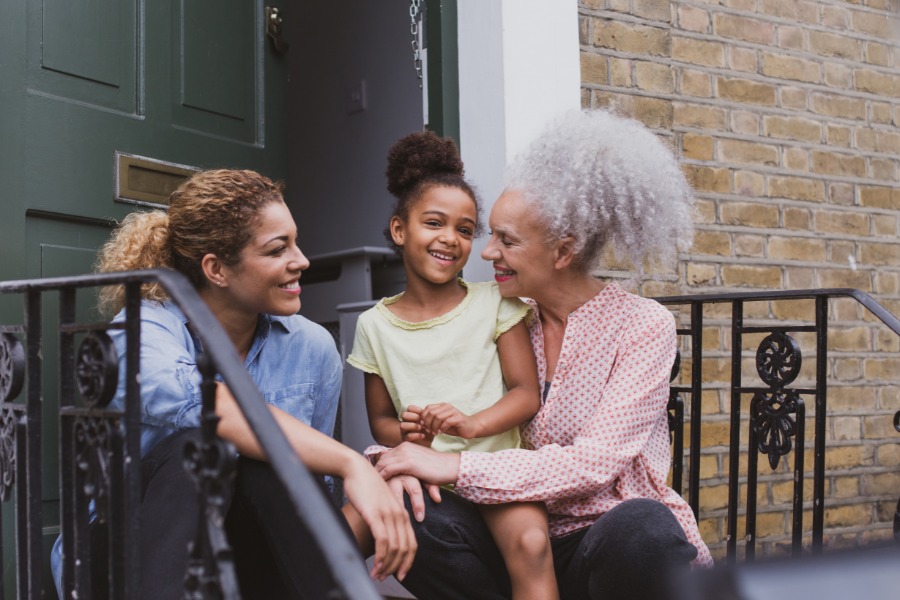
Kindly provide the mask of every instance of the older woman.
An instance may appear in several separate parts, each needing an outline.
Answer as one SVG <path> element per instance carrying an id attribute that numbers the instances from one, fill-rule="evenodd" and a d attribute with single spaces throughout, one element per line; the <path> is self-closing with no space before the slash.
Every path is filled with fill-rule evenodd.
<path id="1" fill-rule="evenodd" d="M 415 513 L 427 506 L 424 522 L 414 525 L 421 549 L 405 585 L 421 598 L 500 599 L 510 594 L 501 558 L 472 504 L 544 501 L 549 514 L 555 566 L 562 598 L 655 598 L 663 596 L 664 575 L 672 567 L 712 563 L 688 504 L 665 484 L 670 460 L 666 410 L 669 377 L 676 352 L 675 320 L 664 307 L 593 275 L 607 249 L 631 261 L 639 272 L 652 259 L 671 260 L 692 238 L 692 193 L 671 151 L 651 132 L 638 123 L 603 111 L 570 113 L 550 127 L 511 168 L 506 189 L 490 214 L 491 237 L 482 257 L 493 262 L 502 296 L 527 298 L 536 312 L 529 329 L 543 391 L 543 406 L 534 419 L 521 430 L 525 448 L 488 453 L 438 453 L 408 442 L 380 455 L 376 468 L 387 478 L 409 473 L 431 484 L 453 484 L 455 493 L 444 492 L 440 505 L 416 494 L 411 498 Z"/>
<path id="2" fill-rule="evenodd" d="M 224 329 L 300 460 L 313 472 L 344 477 L 344 493 L 374 534 L 376 559 L 372 574 L 380 578 L 394 572 L 402 579 L 414 557 L 416 545 L 407 514 L 365 458 L 331 438 L 340 390 L 342 364 L 332 338 L 324 329 L 299 315 L 302 272 L 310 265 L 298 246 L 297 229 L 279 186 L 253 170 L 216 170 L 197 173 L 171 195 L 169 210 L 130 214 L 100 252 L 100 271 L 169 267 L 185 274 Z M 197 531 L 198 499 L 194 485 L 182 466 L 182 448 L 187 440 L 198 437 L 201 404 L 197 358 L 202 348 L 182 312 L 156 284 L 142 288 L 141 327 L 141 441 L 143 492 L 140 508 L 141 523 L 142 597 L 155 600 L 183 598 L 189 545 Z M 237 574 L 244 598 L 324 598 L 332 583 L 327 569 L 254 435 L 226 385 L 219 383 L 216 390 L 217 435 L 233 444 L 240 455 L 225 526 L 234 555 Z M 123 307 L 123 289 L 106 288 L 100 302 L 114 313 Z M 94 573 L 92 598 L 105 597 L 105 573 Z M 111 331 L 122 361 L 125 357 L 123 330 Z M 52 558 L 59 588 L 60 546 L 58 542 Z M 124 401 L 124 380 L 112 404 L 121 408 Z M 93 522 L 92 538 L 102 539 L 101 524 Z M 125 319 L 123 311 L 113 321 Z"/>

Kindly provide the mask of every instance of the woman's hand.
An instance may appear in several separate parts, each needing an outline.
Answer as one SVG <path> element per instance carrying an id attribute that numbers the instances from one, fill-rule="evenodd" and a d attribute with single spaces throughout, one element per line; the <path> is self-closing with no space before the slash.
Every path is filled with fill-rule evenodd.
<path id="1" fill-rule="evenodd" d="M 414 477 L 407 475 L 399 475 L 388 480 L 387 484 L 402 506 L 404 503 L 404 494 L 410 497 L 410 504 L 416 521 L 423 522 L 425 515 L 425 510 L 422 486 L 422 482 Z M 432 500 L 436 503 L 441 503 L 440 487 L 433 484 L 426 483 L 425 486 Z"/>
<path id="2" fill-rule="evenodd" d="M 482 436 L 479 422 L 474 416 L 466 415 L 450 404 L 446 403 L 435 403 L 422 408 L 410 405 L 406 411 L 418 415 L 418 421 L 423 430 L 432 436 L 439 434 L 445 434 L 470 439 Z"/>
<path id="3" fill-rule="evenodd" d="M 399 475 L 410 475 L 428 483 L 439 485 L 453 484 L 457 481 L 459 469 L 459 453 L 443 453 L 411 443 L 405 442 L 395 448 L 384 452 L 380 457 L 376 465 L 376 470 L 386 481 Z"/>
<path id="4" fill-rule="evenodd" d="M 402 501 L 398 502 L 394 493 L 362 457 L 344 472 L 344 491 L 350 502 L 365 522 L 371 532 L 375 542 L 374 565 L 370 575 L 374 578 L 381 580 L 394 573 L 401 582 L 410 570 L 418 546 L 410 522 Z M 421 504 L 421 488 L 419 488 L 420 500 Z"/>

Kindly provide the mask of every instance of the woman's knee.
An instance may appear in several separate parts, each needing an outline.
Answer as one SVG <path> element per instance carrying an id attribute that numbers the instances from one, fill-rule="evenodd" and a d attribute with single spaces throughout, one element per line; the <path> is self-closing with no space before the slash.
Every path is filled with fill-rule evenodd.
<path id="1" fill-rule="evenodd" d="M 647 499 L 632 499 L 622 503 L 601 517 L 589 534 L 589 543 L 598 544 L 617 554 L 620 560 L 654 560 L 669 563 L 690 562 L 696 554 L 696 549 L 688 541 L 682 528 L 669 508 L 658 501 Z"/>

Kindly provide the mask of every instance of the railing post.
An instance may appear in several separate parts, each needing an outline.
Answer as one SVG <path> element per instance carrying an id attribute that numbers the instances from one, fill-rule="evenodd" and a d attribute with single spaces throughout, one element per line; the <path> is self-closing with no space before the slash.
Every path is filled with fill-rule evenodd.
<path id="1" fill-rule="evenodd" d="M 825 458 L 826 440 L 827 382 L 828 296 L 817 296 L 815 308 L 816 318 L 816 367 L 815 410 L 814 469 L 813 498 L 812 549 L 814 554 L 820 554 L 823 548 L 825 481 Z"/>

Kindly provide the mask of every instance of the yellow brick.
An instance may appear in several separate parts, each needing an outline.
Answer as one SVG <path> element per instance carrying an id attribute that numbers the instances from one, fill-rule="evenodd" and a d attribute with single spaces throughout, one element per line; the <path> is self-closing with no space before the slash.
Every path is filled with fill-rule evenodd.
<path id="1" fill-rule="evenodd" d="M 828 190 L 827 197 L 829 202 L 836 205 L 844 205 L 848 206 L 855 203 L 855 189 L 853 185 L 849 184 L 832 182 L 828 184 Z"/>
<path id="2" fill-rule="evenodd" d="M 876 335 L 875 348 L 876 352 L 896 352 L 900 351 L 900 338 L 891 331 L 879 330 Z M 875 292 L 878 293 L 882 290 L 878 285 L 880 283 L 882 272 L 876 273 L 876 285 Z M 896 291 L 896 284 L 892 288 Z M 893 273 L 888 275 L 897 275 Z M 891 293 L 897 293 L 895 291 Z"/>
<path id="3" fill-rule="evenodd" d="M 870 41 L 865 44 L 864 53 L 866 62 L 872 64 L 880 66 L 888 66 L 890 63 L 890 50 L 886 45 Z"/>
<path id="4" fill-rule="evenodd" d="M 765 253 L 765 239 L 763 236 L 749 235 L 735 235 L 735 255 L 745 257 L 763 257 Z"/>
<path id="5" fill-rule="evenodd" d="M 716 203 L 709 200 L 699 199 L 695 202 L 694 221 L 696 225 L 705 224 L 712 224 L 716 222 Z"/>
<path id="6" fill-rule="evenodd" d="M 646 26 L 612 20 L 597 19 L 594 24 L 594 45 L 633 54 L 643 55 L 670 56 L 672 47 L 671 40 L 667 29 Z"/>
<path id="7" fill-rule="evenodd" d="M 900 247 L 895 243 L 860 243 L 860 260 L 862 263 L 880 266 L 896 266 L 900 265 Z"/>
<path id="8" fill-rule="evenodd" d="M 870 158 L 870 172 L 873 179 L 893 181 L 897 179 L 896 174 L 896 164 L 893 160 L 889 159 Z"/>
<path id="9" fill-rule="evenodd" d="M 797 57 L 763 52 L 761 56 L 761 70 L 763 74 L 772 77 L 818 84 L 821 80 L 820 67 L 819 63 Z"/>
<path id="10" fill-rule="evenodd" d="M 608 82 L 607 58 L 603 56 L 589 52 L 580 52 L 581 78 L 582 85 L 587 83 L 600 84 L 604 84 Z"/>
<path id="11" fill-rule="evenodd" d="M 700 97 L 710 97 L 712 93 L 711 80 L 709 74 L 694 70 L 684 69 L 681 72 L 680 92 L 685 95 Z"/>
<path id="12" fill-rule="evenodd" d="M 636 84 L 638 88 L 651 92 L 660 93 L 672 93 L 675 89 L 674 70 L 668 65 L 644 61 L 640 61 L 635 64 L 635 74 Z"/>
<path id="13" fill-rule="evenodd" d="M 874 102 L 874 101 L 870 104 L 872 111 L 872 122 L 882 124 L 893 124 L 893 107 L 890 103 Z"/>
<path id="14" fill-rule="evenodd" d="M 759 61 L 756 50 L 751 48 L 746 48 L 735 46 L 731 46 L 728 51 L 729 55 L 729 65 L 732 70 L 752 73 L 756 73 L 759 68 Z"/>
<path id="15" fill-rule="evenodd" d="M 855 119 L 866 119 L 866 105 L 864 99 L 844 97 L 833 94 L 813 93 L 810 99 L 813 112 L 830 116 Z"/>
<path id="16" fill-rule="evenodd" d="M 775 146 L 748 141 L 728 139 L 724 139 L 718 141 L 718 150 L 719 160 L 726 162 L 732 162 L 758 164 L 774 166 L 778 164 L 778 151 Z"/>
<path id="17" fill-rule="evenodd" d="M 712 160 L 714 145 L 712 136 L 693 134 L 685 133 L 682 140 L 683 157 L 698 160 Z"/>
<path id="18" fill-rule="evenodd" d="M 651 20 L 659 21 L 667 23 L 671 21 L 670 3 L 669 0 L 633 0 L 632 10 L 632 14 L 636 16 Z"/>
<path id="19" fill-rule="evenodd" d="M 708 231 L 698 231 L 695 235 L 694 244 L 690 252 L 692 254 L 726 256 L 731 256 L 732 252 L 730 235 L 724 232 Z"/>
<path id="20" fill-rule="evenodd" d="M 763 45 L 773 45 L 775 40 L 775 27 L 773 23 L 745 17 L 741 17 L 725 13 L 715 13 L 713 17 L 713 30 L 715 34 L 724 37 L 732 38 Z"/>
<path id="21" fill-rule="evenodd" d="M 794 207 L 785 207 L 783 210 L 783 226 L 789 229 L 800 230 L 809 230 L 811 222 L 811 214 L 810 209 Z"/>
<path id="22" fill-rule="evenodd" d="M 773 500 L 773 505 L 789 505 L 792 503 L 794 491 L 794 485 L 792 481 L 787 481 L 783 482 L 774 482 L 771 487 Z M 803 498 L 809 501 L 812 497 L 813 491 L 813 482 L 812 478 L 806 478 L 803 482 Z"/>
<path id="23" fill-rule="evenodd" d="M 727 193 L 731 191 L 730 173 L 728 169 L 721 168 L 705 167 L 693 165 L 683 165 L 683 169 L 686 177 L 694 189 L 700 192 Z"/>
<path id="24" fill-rule="evenodd" d="M 864 157 L 824 151 L 813 151 L 811 154 L 813 171 L 817 173 L 823 174 L 844 176 L 865 177 L 866 173 L 866 162 Z"/>
<path id="25" fill-rule="evenodd" d="M 811 268 L 786 266 L 785 272 L 786 289 L 809 289 L 815 287 L 815 273 Z"/>
<path id="26" fill-rule="evenodd" d="M 879 152 L 890 153 L 895 154 L 900 152 L 900 133 L 893 131 L 875 130 L 875 150 Z"/>
<path id="27" fill-rule="evenodd" d="M 900 292 L 900 279 L 896 273 L 890 273 L 882 271 L 878 271 L 875 275 L 875 292 L 879 294 L 895 296 Z M 899 339 L 892 331 L 888 334 L 895 339 Z M 882 333 L 879 330 L 879 335 Z"/>
<path id="28" fill-rule="evenodd" d="M 736 133 L 741 133 L 751 135 L 759 135 L 760 131 L 760 126 L 761 120 L 759 115 L 749 111 L 731 110 L 731 129 Z"/>
<path id="29" fill-rule="evenodd" d="M 809 21 L 816 18 L 816 6 L 809 2 L 805 2 L 801 0 L 797 0 L 790 2 L 785 2 L 778 0 L 760 0 L 758 9 L 760 13 L 784 18 L 796 21 L 804 21 L 815 23 L 815 20 Z"/>
<path id="30" fill-rule="evenodd" d="M 869 234 L 870 228 L 869 220 L 867 216 L 858 212 L 838 211 L 830 211 L 820 210 L 815 213 L 815 230 L 819 232 L 832 233 L 838 233 L 847 235 L 864 236 Z"/>
<path id="31" fill-rule="evenodd" d="M 783 156 L 783 163 L 786 168 L 794 171 L 805 172 L 809 171 L 810 158 L 809 153 L 805 148 L 789 147 L 784 149 Z"/>
<path id="32" fill-rule="evenodd" d="M 821 239 L 805 238 L 772 237 L 769 241 L 768 250 L 769 258 L 784 260 L 794 260 L 821 261 L 825 259 L 825 241 Z"/>
<path id="33" fill-rule="evenodd" d="M 861 361 L 857 359 L 838 358 L 833 360 L 833 375 L 837 380 L 850 382 L 859 380 L 861 373 Z"/>
<path id="34" fill-rule="evenodd" d="M 869 272 L 846 269 L 819 269 L 818 273 L 818 287 L 827 288 L 854 288 L 869 292 L 871 288 L 871 276 Z M 831 264 L 835 264 L 833 260 Z"/>
<path id="35" fill-rule="evenodd" d="M 824 81 L 829 87 L 834 88 L 849 89 L 852 84 L 852 70 L 845 65 L 834 63 L 826 63 L 824 67 Z"/>
<path id="36" fill-rule="evenodd" d="M 897 381 L 900 377 L 900 359 L 892 358 L 871 358 L 864 361 L 864 373 L 865 377 L 872 380 Z"/>
<path id="37" fill-rule="evenodd" d="M 839 498 L 855 498 L 859 496 L 860 490 L 859 480 L 858 477 L 836 477 L 834 480 L 833 496 Z"/>
<path id="38" fill-rule="evenodd" d="M 734 173 L 734 187 L 737 194 L 747 197 L 759 197 L 765 195 L 765 177 L 761 174 L 750 171 L 738 171 Z"/>
<path id="39" fill-rule="evenodd" d="M 892 209 L 893 210 L 900 209 L 900 189 L 896 189 L 888 187 L 866 186 L 860 186 L 860 202 L 862 206 L 866 207 Z"/>
<path id="40" fill-rule="evenodd" d="M 706 518 L 700 520 L 698 524 L 700 536 L 707 544 L 715 543 L 717 541 L 724 539 L 724 533 L 722 530 L 721 518 Z M 701 498 L 705 491 L 706 490 L 700 490 Z"/>
<path id="41" fill-rule="evenodd" d="M 615 57 L 609 57 L 608 63 L 609 65 L 609 81 L 611 85 L 618 87 L 631 87 L 633 84 L 633 61 Z"/>
<path id="42" fill-rule="evenodd" d="M 857 31 L 865 34 L 869 34 L 878 38 L 887 39 L 891 37 L 892 33 L 891 28 L 892 22 L 882 14 L 857 11 L 851 11 L 851 20 L 852 28 Z"/>
<path id="43" fill-rule="evenodd" d="M 864 327 L 844 327 L 838 328 L 836 327 L 829 330 L 829 345 L 833 350 L 840 351 L 863 351 L 872 349 L 872 344 L 870 330 Z"/>
<path id="44" fill-rule="evenodd" d="M 719 485 L 706 487 L 700 490 L 699 497 L 699 508 L 701 512 L 723 509 L 727 507 L 728 501 L 728 485 Z"/>
<path id="45" fill-rule="evenodd" d="M 779 105 L 784 108 L 802 110 L 807 110 L 808 104 L 808 95 L 807 89 L 788 86 L 783 86 L 780 90 L 781 101 Z"/>
<path id="46" fill-rule="evenodd" d="M 839 125 L 829 124 L 826 127 L 826 140 L 829 146 L 838 146 L 849 147 L 850 143 L 852 130 L 851 128 Z"/>
<path id="47" fill-rule="evenodd" d="M 739 225 L 764 228 L 773 228 L 778 226 L 778 207 L 771 205 L 763 205 L 755 203 L 732 202 L 722 203 L 720 208 L 722 223 L 726 225 Z"/>
<path id="48" fill-rule="evenodd" d="M 866 525 L 872 522 L 872 508 L 868 503 L 861 505 L 852 505 L 826 508 L 824 517 L 825 527 L 847 527 L 855 525 Z"/>
<path id="49" fill-rule="evenodd" d="M 772 313 L 775 318 L 781 320 L 813 320 L 815 315 L 815 305 L 814 300 L 806 299 L 800 299 L 798 300 L 785 300 L 772 302 Z"/>
<path id="50" fill-rule="evenodd" d="M 822 6 L 822 25 L 828 28 L 844 30 L 849 29 L 850 19 L 849 11 L 846 8 L 835 6 Z"/>
<path id="51" fill-rule="evenodd" d="M 813 30 L 808 31 L 809 47 L 810 51 L 818 55 L 831 56 L 855 60 L 859 60 L 862 55 L 862 45 L 860 40 L 841 34 L 836 34 Z"/>
<path id="52" fill-rule="evenodd" d="M 687 274 L 686 278 L 689 286 L 700 286 L 711 285 L 715 283 L 717 271 L 715 265 L 705 264 L 699 264 L 692 261 L 686 265 Z"/>
<path id="53" fill-rule="evenodd" d="M 769 266 L 729 265 L 723 265 L 721 270 L 723 285 L 730 287 L 749 287 L 771 289 L 780 289 L 782 284 L 782 275 L 780 267 Z"/>
<path id="54" fill-rule="evenodd" d="M 726 113 L 724 109 L 708 105 L 694 104 L 689 104 L 678 102 L 674 102 L 674 124 L 678 126 L 693 127 L 714 130 L 724 130 Z"/>
<path id="55" fill-rule="evenodd" d="M 865 69 L 859 69 L 854 71 L 854 83 L 857 90 L 874 94 L 889 98 L 896 97 L 900 92 L 900 77 L 891 74 Z"/>
<path id="56" fill-rule="evenodd" d="M 772 197 L 779 197 L 800 200 L 820 202 L 824 200 L 824 186 L 823 182 L 818 180 L 798 177 L 778 176 L 771 176 L 769 179 L 769 195 Z"/>
<path id="57" fill-rule="evenodd" d="M 897 432 L 895 430 L 893 426 L 893 415 L 876 415 L 863 417 L 863 431 L 866 439 L 893 439 Z"/>
<path id="58" fill-rule="evenodd" d="M 717 88 L 719 97 L 724 100 L 728 100 L 745 104 L 752 104 L 768 106 L 774 106 L 776 102 L 776 89 L 774 85 L 751 80 L 733 78 L 717 77 Z"/>
<path id="59" fill-rule="evenodd" d="M 795 27 L 787 25 L 779 25 L 777 32 L 778 38 L 778 46 L 782 48 L 801 50 L 804 48 L 805 41 L 804 30 L 799 27 Z"/>
<path id="60" fill-rule="evenodd" d="M 878 446 L 876 464 L 882 467 L 888 467 L 893 468 L 900 467 L 900 445 L 891 443 L 889 443 Z"/>
<path id="61" fill-rule="evenodd" d="M 812 142 L 822 142 L 822 127 L 820 123 L 814 120 L 795 117 L 771 116 L 767 116 L 763 118 L 763 128 L 765 135 L 772 137 L 783 139 L 788 139 Z"/>
<path id="62" fill-rule="evenodd" d="M 671 129 L 673 124 L 673 110 L 672 103 L 667 100 L 648 97 L 634 96 L 626 96 L 631 102 L 624 103 L 624 106 L 629 109 L 627 114 L 631 115 L 637 120 L 641 122 L 649 128 L 654 129 Z"/>
<path id="63" fill-rule="evenodd" d="M 878 495 L 887 494 L 895 495 L 900 488 L 900 473 L 892 472 L 882 474 L 868 475 L 864 477 L 864 485 L 868 494 Z"/>
<path id="64" fill-rule="evenodd" d="M 708 11 L 698 7 L 686 6 L 678 6 L 677 11 L 678 27 L 680 30 L 689 31 L 700 33 L 708 33 L 710 22 Z"/>
<path id="65" fill-rule="evenodd" d="M 725 67 L 725 48 L 722 43 L 677 36 L 673 36 L 672 41 L 671 54 L 673 60 L 688 63 L 694 65 L 700 65 L 710 67 Z"/>
<path id="66" fill-rule="evenodd" d="M 756 537 L 759 538 L 780 535 L 786 532 L 786 517 L 784 513 L 758 513 L 756 523 Z M 788 526 L 790 522 L 787 520 Z"/>

